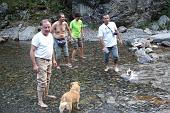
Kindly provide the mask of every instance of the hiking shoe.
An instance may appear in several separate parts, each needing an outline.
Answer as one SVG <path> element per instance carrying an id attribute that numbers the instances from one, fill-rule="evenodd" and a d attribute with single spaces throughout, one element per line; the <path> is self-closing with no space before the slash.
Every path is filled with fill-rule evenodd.
<path id="1" fill-rule="evenodd" d="M 109 69 L 109 68 L 107 65 L 106 68 L 104 70 L 106 73 Z"/>
<path id="2" fill-rule="evenodd" d="M 38 105 L 43 108 L 47 108 L 49 106 L 43 103 L 44 102 L 39 102 Z"/>
<path id="3" fill-rule="evenodd" d="M 47 98 L 56 99 L 56 96 L 52 95 L 48 95 L 46 96 Z"/>
<path id="4" fill-rule="evenodd" d="M 114 72 L 119 72 L 119 69 L 116 65 L 114 69 L 116 71 Z"/>
<path id="5" fill-rule="evenodd" d="M 68 66 L 70 68 L 73 66 L 69 63 L 65 65 Z"/>
<path id="6" fill-rule="evenodd" d="M 73 61 L 77 62 L 79 60 L 75 59 L 70 59 Z"/>
<path id="7" fill-rule="evenodd" d="M 62 68 L 60 66 L 56 66 L 56 69 L 60 70 Z"/>
<path id="8" fill-rule="evenodd" d="M 80 57 L 83 59 L 86 59 L 86 57 L 84 56 Z"/>

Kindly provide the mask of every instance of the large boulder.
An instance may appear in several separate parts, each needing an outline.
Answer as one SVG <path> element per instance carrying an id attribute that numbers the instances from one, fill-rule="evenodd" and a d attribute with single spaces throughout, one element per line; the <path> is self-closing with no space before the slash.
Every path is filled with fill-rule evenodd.
<path id="1" fill-rule="evenodd" d="M 7 41 L 4 39 L 4 38 L 0 37 L 0 43 Z"/>
<path id="2" fill-rule="evenodd" d="M 156 43 L 160 43 L 164 41 L 169 41 L 170 43 L 170 32 L 165 33 L 164 32 L 154 35 L 151 36 L 151 37 L 154 41 Z"/>
<path id="3" fill-rule="evenodd" d="M 19 40 L 31 40 L 37 31 L 36 27 L 30 26 L 28 26 L 28 27 L 23 30 L 24 31 L 19 32 Z"/>
<path id="4" fill-rule="evenodd" d="M 19 36 L 18 38 L 19 34 L 20 27 L 13 27 L 8 29 L 4 29 L 0 32 L 0 36 L 3 37 L 8 37 L 8 39 L 17 40 L 18 40 Z"/>
<path id="5" fill-rule="evenodd" d="M 165 3 L 165 1 L 161 0 L 162 1 L 150 0 L 106 0 L 103 2 L 100 0 L 98 2 L 94 0 L 89 1 L 85 0 L 82 0 L 81 2 L 78 0 L 73 0 L 73 9 L 74 11 L 76 7 L 77 9 L 75 10 L 79 10 L 83 15 L 87 15 L 88 14 L 91 18 L 92 19 L 91 21 L 101 23 L 102 21 L 102 16 L 104 13 L 108 13 L 111 17 L 111 20 L 116 22 L 118 26 L 120 26 L 135 25 L 136 27 L 144 24 L 152 19 L 156 18 L 160 16 L 158 12 L 161 12 Z M 78 7 L 81 6 L 77 4 L 82 4 L 85 6 Z M 91 7 L 89 8 L 84 8 L 86 7 Z M 89 22 L 91 22 L 90 21 L 86 21 Z"/>
<path id="6" fill-rule="evenodd" d="M 164 15 L 160 17 L 158 21 L 158 23 L 161 28 L 161 29 L 165 29 L 168 28 L 169 23 L 170 25 L 170 21 L 169 17 L 168 17 L 165 15 Z"/>
<path id="7" fill-rule="evenodd" d="M 0 14 L 5 14 L 7 12 L 8 8 L 8 4 L 7 3 L 4 3 L 0 4 Z"/>
<path id="8" fill-rule="evenodd" d="M 18 27 L 13 27 L 8 29 L 4 29 L 4 30 L 0 32 L 0 36 L 3 37 L 9 37 L 6 39 L 17 40 L 15 41 L 22 40 L 31 40 L 33 36 L 38 30 L 37 31 L 38 28 L 31 26 L 29 26 L 25 28 L 26 27 L 16 26 Z"/>

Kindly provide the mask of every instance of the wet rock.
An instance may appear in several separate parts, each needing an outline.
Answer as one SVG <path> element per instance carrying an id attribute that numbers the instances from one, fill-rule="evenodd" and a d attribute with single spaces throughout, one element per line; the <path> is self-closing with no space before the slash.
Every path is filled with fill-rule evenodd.
<path id="1" fill-rule="evenodd" d="M 157 43 L 161 43 L 163 41 L 170 41 L 170 33 L 159 33 L 161 34 L 152 35 L 151 38 L 153 38 L 154 42 Z"/>
<path id="2" fill-rule="evenodd" d="M 168 23 L 169 25 L 170 21 L 169 17 L 165 16 L 167 15 L 163 15 L 159 18 L 158 22 L 159 26 L 163 29 L 165 29 L 167 25 Z"/>
<path id="3" fill-rule="evenodd" d="M 28 27 L 24 29 L 24 30 L 19 32 L 19 40 L 31 40 L 37 31 L 36 27 L 30 26 L 28 26 Z"/>
<path id="4" fill-rule="evenodd" d="M 127 28 L 123 26 L 120 26 L 118 29 L 119 32 L 122 33 L 126 32 L 127 30 Z"/>
<path id="5" fill-rule="evenodd" d="M 160 43 L 162 44 L 161 45 L 165 47 L 170 47 L 170 42 L 168 41 L 164 41 Z"/>
<path id="6" fill-rule="evenodd" d="M 150 35 L 152 35 L 153 34 L 151 30 L 149 28 L 145 28 L 144 32 L 145 32 Z"/>
<path id="7" fill-rule="evenodd" d="M 107 102 L 108 104 L 112 104 L 116 103 L 115 100 L 115 98 L 111 96 L 109 98 L 108 96 Z"/>
<path id="8" fill-rule="evenodd" d="M 5 39 L 4 39 L 0 37 L 0 43 L 5 42 Z"/>
<path id="9" fill-rule="evenodd" d="M 9 25 L 9 21 L 1 21 L 0 24 L 0 29 L 3 29 Z"/>
<path id="10" fill-rule="evenodd" d="M 7 13 L 8 8 L 8 4 L 6 3 L 1 3 L 0 6 L 0 14 L 4 14 Z"/>

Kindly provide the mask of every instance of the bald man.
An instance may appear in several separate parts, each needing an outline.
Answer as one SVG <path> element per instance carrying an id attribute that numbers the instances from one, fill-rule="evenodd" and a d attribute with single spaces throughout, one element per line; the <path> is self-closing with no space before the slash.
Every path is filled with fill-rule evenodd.
<path id="1" fill-rule="evenodd" d="M 52 63 L 54 63 L 54 65 L 56 65 L 55 56 L 54 58 L 53 51 L 53 44 L 54 42 L 52 34 L 50 32 L 51 27 L 51 23 L 46 19 L 41 21 L 41 31 L 36 34 L 33 38 L 31 44 L 30 55 L 32 62 L 33 66 L 33 70 L 36 72 L 37 76 L 37 87 L 38 105 L 40 105 L 42 107 L 48 107 L 43 101 L 43 97 L 56 98 L 56 97 L 52 95 L 48 95 L 48 93 L 50 81 L 52 67 Z"/>

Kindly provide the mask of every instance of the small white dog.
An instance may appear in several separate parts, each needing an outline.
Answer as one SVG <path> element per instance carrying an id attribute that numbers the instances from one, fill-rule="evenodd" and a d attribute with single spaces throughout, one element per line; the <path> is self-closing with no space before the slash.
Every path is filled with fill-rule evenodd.
<path id="1" fill-rule="evenodd" d="M 127 75 L 129 79 L 129 81 L 139 80 L 138 79 L 138 75 L 134 73 L 136 72 L 133 71 L 129 68 L 127 71 Z"/>

